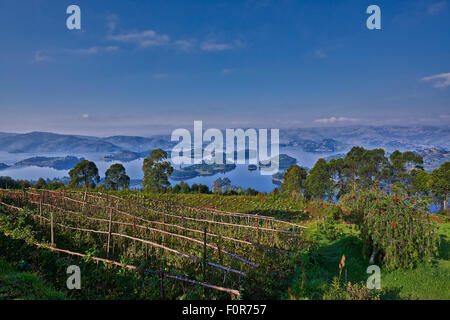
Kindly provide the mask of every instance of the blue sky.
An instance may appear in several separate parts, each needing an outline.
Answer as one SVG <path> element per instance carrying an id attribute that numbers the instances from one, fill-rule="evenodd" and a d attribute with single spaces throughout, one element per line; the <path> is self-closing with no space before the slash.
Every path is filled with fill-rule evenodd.
<path id="1" fill-rule="evenodd" d="M 0 132 L 51 131 L 65 133 L 101 135 L 125 134 L 130 135 L 146 135 L 170 131 L 178 127 L 192 128 L 194 120 L 203 120 L 205 127 L 268 127 L 272 128 L 340 125 L 417 124 L 450 124 L 450 0 L 390 1 L 304 1 L 284 0 L 198 1 L 174 1 L 32 0 L 28 1 L 0 0 L 0 37 L 2 41 L 0 53 Z M 66 29 L 66 8 L 73 3 L 81 7 L 82 30 Z M 373 3 L 381 8 L 381 30 L 367 30 L 365 9 Z"/>

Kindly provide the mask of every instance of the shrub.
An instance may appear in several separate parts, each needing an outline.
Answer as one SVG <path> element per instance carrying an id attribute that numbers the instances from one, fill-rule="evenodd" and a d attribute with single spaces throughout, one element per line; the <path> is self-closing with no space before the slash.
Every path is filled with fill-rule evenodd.
<path id="1" fill-rule="evenodd" d="M 331 216 L 326 216 L 323 222 L 318 222 L 317 224 L 319 232 L 326 236 L 329 240 L 335 240 L 340 238 L 343 234 L 343 232 L 336 223 L 334 218 Z"/>
<path id="2" fill-rule="evenodd" d="M 380 253 L 386 266 L 390 269 L 401 268 L 411 268 L 421 261 L 428 260 L 437 253 L 438 243 L 437 229 L 430 216 L 426 212 L 427 206 L 426 202 L 396 194 L 389 194 L 385 190 L 375 189 L 358 193 L 352 192 L 344 196 L 341 201 L 349 217 L 358 225 L 363 242 L 367 251 L 371 249 Z"/>
<path id="3" fill-rule="evenodd" d="M 323 299 L 328 300 L 380 300 L 380 296 L 377 291 L 368 289 L 364 282 L 352 284 L 351 282 L 346 283 L 342 283 L 339 278 L 335 277 L 328 291 L 324 294 Z"/>
<path id="4" fill-rule="evenodd" d="M 329 217 L 336 221 L 338 221 L 342 219 L 343 215 L 342 209 L 338 206 L 329 206 L 327 209 L 327 217 Z"/>

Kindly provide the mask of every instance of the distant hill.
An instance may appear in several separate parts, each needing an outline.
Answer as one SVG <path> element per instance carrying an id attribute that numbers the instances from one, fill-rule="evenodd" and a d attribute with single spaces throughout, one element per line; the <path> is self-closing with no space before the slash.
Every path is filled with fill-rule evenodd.
<path id="1" fill-rule="evenodd" d="M 431 171 L 439 167 L 443 163 L 447 161 L 450 161 L 450 151 L 434 148 L 431 148 L 427 149 L 421 150 L 414 152 L 417 154 L 421 155 L 424 159 L 424 166 L 425 170 L 430 171 Z"/>
<path id="2" fill-rule="evenodd" d="M 20 161 L 15 164 L 17 166 L 31 166 L 46 167 L 50 167 L 59 170 L 68 170 L 73 168 L 76 164 L 85 158 L 79 158 L 71 156 L 67 156 L 65 157 L 34 157 L 30 158 Z"/>
<path id="3" fill-rule="evenodd" d="M 0 136 L 0 150 L 15 153 L 39 153 L 58 152 L 71 153 L 104 152 L 112 152 L 120 150 L 120 147 L 105 141 L 99 138 L 84 136 L 63 135 L 51 133 L 39 132 L 30 132 L 32 133 Z"/>
<path id="4" fill-rule="evenodd" d="M 3 170 L 9 168 L 9 166 L 3 163 L 0 163 L 0 170 Z"/>
<path id="5" fill-rule="evenodd" d="M 332 152 L 341 151 L 342 147 L 362 146 L 366 148 L 383 148 L 387 151 L 393 151 L 393 149 L 412 150 L 417 150 L 434 147 L 450 150 L 450 126 L 427 126 L 411 125 L 409 126 L 358 126 L 336 127 L 293 128 L 283 130 L 280 134 L 280 144 L 289 145 L 298 145 L 306 151 L 318 150 L 318 147 L 327 149 Z M 309 141 L 314 141 L 320 145 L 310 144 Z M 325 140 L 332 139 L 333 141 Z"/>
<path id="6" fill-rule="evenodd" d="M 159 135 L 148 138 L 141 137 L 135 136 L 115 136 L 104 138 L 103 137 L 102 141 L 110 143 L 123 149 L 128 150 L 134 152 L 145 152 L 158 148 L 167 149 L 171 148 L 178 142 L 172 142 L 169 135 Z"/>
<path id="7" fill-rule="evenodd" d="M 341 153 L 346 152 L 353 146 L 362 146 L 366 148 L 384 148 L 388 153 L 397 149 L 401 151 L 410 150 L 415 151 L 433 148 L 446 150 L 450 150 L 450 126 L 437 127 L 429 126 L 350 126 L 343 127 L 288 128 L 280 130 L 280 148 L 289 147 L 312 153 Z M 104 138 L 88 136 L 59 134 L 42 132 L 33 132 L 25 134 L 7 133 L 0 133 L 0 151 L 15 153 L 64 153 L 71 154 L 98 153 L 111 154 L 123 151 L 140 153 L 159 148 L 169 150 L 178 142 L 172 142 L 169 135 L 158 135 L 150 137 L 128 136 L 113 136 Z"/>
<path id="8" fill-rule="evenodd" d="M 342 143 L 333 139 L 328 138 L 318 141 L 299 139 L 297 140 L 293 139 L 292 141 L 285 143 L 280 143 L 280 147 L 297 147 L 301 148 L 304 152 L 335 152 L 346 148 L 348 146 L 344 143 Z"/>
<path id="9" fill-rule="evenodd" d="M 41 132 L 30 132 L 32 133 L 20 134 L 0 133 L 0 151 L 6 151 L 12 153 L 52 153 L 56 152 L 63 153 L 79 154 L 86 153 L 111 153 L 125 150 L 129 150 L 133 152 L 140 152 L 157 148 L 166 148 L 175 144 L 170 141 L 170 137 L 162 136 L 157 136 L 150 138 L 127 136 L 117 136 L 102 138 L 87 136 L 69 135 Z"/>

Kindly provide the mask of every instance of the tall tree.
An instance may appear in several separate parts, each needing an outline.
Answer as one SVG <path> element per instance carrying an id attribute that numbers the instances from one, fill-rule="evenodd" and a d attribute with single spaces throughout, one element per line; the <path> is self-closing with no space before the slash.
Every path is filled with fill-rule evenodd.
<path id="1" fill-rule="evenodd" d="M 89 186 L 94 187 L 100 180 L 98 169 L 94 162 L 91 162 L 87 160 L 83 160 L 76 164 L 74 168 L 69 171 L 70 180 L 69 185 L 76 187 L 82 185 L 87 189 Z"/>
<path id="2" fill-rule="evenodd" d="M 327 162 L 324 159 L 320 158 L 316 163 L 309 173 L 305 181 L 305 196 L 309 199 L 323 199 L 323 198 L 331 195 L 331 188 L 332 186 Z"/>
<path id="3" fill-rule="evenodd" d="M 442 164 L 439 168 L 434 170 L 432 174 L 431 183 L 431 190 L 436 198 L 442 202 L 442 206 L 444 211 L 448 211 L 448 196 L 450 192 L 450 161 L 446 161 L 446 162 Z"/>
<path id="4" fill-rule="evenodd" d="M 143 182 L 143 186 L 149 189 L 154 192 L 161 192 L 170 186 L 169 177 L 173 172 L 173 168 L 170 162 L 166 160 L 168 157 L 167 152 L 161 149 L 156 149 L 151 152 L 149 157 L 145 158 L 142 169 L 144 174 Z"/>
<path id="5" fill-rule="evenodd" d="M 422 156 L 421 156 L 409 151 L 403 152 L 396 150 L 389 156 L 393 182 L 394 181 L 401 183 L 406 183 L 410 177 L 410 171 L 415 170 L 413 169 L 423 170 L 423 160 Z"/>
<path id="6" fill-rule="evenodd" d="M 38 179 L 38 181 L 32 186 L 36 189 L 44 189 L 48 186 L 47 185 L 46 179 L 45 181 L 42 177 Z"/>
<path id="7" fill-rule="evenodd" d="M 283 182 L 281 186 L 282 193 L 286 195 L 292 195 L 295 193 L 300 194 L 302 191 L 304 186 L 304 182 L 307 176 L 307 171 L 303 168 L 295 164 L 289 167 L 286 171 L 283 176 Z"/>
<path id="8" fill-rule="evenodd" d="M 117 190 L 120 188 L 124 189 L 128 189 L 130 182 L 130 177 L 126 174 L 126 170 L 122 164 L 118 163 L 111 165 L 109 169 L 106 171 L 105 176 L 105 183 L 106 187 L 111 189 L 113 190 Z"/>

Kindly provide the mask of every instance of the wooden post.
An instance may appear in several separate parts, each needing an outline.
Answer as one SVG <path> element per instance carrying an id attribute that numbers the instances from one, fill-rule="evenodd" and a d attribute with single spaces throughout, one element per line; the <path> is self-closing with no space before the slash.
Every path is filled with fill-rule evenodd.
<path id="1" fill-rule="evenodd" d="M 257 215 L 256 213 L 256 217 L 255 221 L 256 225 L 257 230 L 256 228 L 256 234 L 257 242 L 259 245 L 259 224 L 257 216 Z"/>
<path id="2" fill-rule="evenodd" d="M 51 247 L 54 247 L 54 218 L 53 211 L 51 211 L 50 214 L 51 224 L 50 222 L 51 231 L 50 229 L 51 233 Z"/>
<path id="3" fill-rule="evenodd" d="M 203 281 L 206 282 L 206 275 L 207 257 L 207 228 L 205 223 L 204 232 L 204 240 L 203 265 Z"/>
<path id="4" fill-rule="evenodd" d="M 164 299 L 165 294 L 164 291 L 164 273 L 161 269 L 159 273 L 160 277 L 160 298 L 163 299 Z"/>
<path id="5" fill-rule="evenodd" d="M 41 191 L 40 195 L 39 208 L 39 215 L 40 219 L 39 220 L 41 226 L 42 224 L 42 202 L 43 194 Z"/>
<path id="6" fill-rule="evenodd" d="M 134 213 L 133 216 L 133 237 L 136 237 L 136 213 Z M 134 240 L 134 245 L 133 247 L 134 255 L 136 255 L 136 240 Z"/>
<path id="7" fill-rule="evenodd" d="M 112 221 L 112 216 L 113 212 L 112 207 L 110 208 L 109 223 L 108 235 L 107 244 L 107 259 L 109 259 L 110 243 L 111 237 Z"/>

